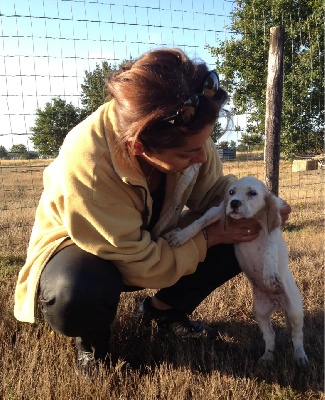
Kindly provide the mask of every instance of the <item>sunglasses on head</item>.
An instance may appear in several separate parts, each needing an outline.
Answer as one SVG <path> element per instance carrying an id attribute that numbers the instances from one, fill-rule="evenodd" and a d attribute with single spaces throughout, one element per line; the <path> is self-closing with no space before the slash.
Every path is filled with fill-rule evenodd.
<path id="1" fill-rule="evenodd" d="M 200 97 L 204 95 L 205 96 L 212 99 L 216 97 L 216 94 L 220 87 L 220 82 L 219 77 L 216 71 L 212 69 L 206 76 L 204 80 L 202 92 L 191 96 L 185 101 L 179 109 L 176 114 L 165 118 L 160 121 L 168 122 L 173 125 L 185 125 L 189 123 L 194 119 L 195 115 L 200 103 Z"/>

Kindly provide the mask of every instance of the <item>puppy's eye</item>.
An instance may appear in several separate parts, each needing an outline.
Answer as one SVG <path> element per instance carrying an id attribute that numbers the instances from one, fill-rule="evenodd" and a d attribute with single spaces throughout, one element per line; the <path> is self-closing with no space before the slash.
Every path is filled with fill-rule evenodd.
<path id="1" fill-rule="evenodd" d="M 250 190 L 248 194 L 251 196 L 256 196 L 257 194 L 258 193 L 254 190 L 251 190 L 251 192 Z"/>
<path id="2" fill-rule="evenodd" d="M 230 191 L 229 189 L 229 193 L 231 196 L 235 194 L 235 190 L 231 189 Z"/>

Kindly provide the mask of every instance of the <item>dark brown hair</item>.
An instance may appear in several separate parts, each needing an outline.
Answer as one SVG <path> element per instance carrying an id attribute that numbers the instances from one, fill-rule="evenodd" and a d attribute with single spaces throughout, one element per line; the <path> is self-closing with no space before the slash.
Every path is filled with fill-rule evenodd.
<path id="1" fill-rule="evenodd" d="M 147 52 L 133 63 L 129 63 L 123 66 L 120 71 L 110 76 L 107 82 L 107 90 L 115 100 L 118 129 L 121 143 L 141 141 L 146 148 L 159 153 L 159 149 L 178 147 L 183 145 L 186 136 L 198 134 L 206 125 L 215 121 L 222 106 L 228 98 L 226 92 L 220 88 L 217 93 L 217 98 L 213 100 L 204 96 L 200 96 L 200 105 L 193 121 L 185 125 L 177 126 L 167 123 L 160 123 L 163 119 L 175 114 L 179 108 L 191 95 L 201 93 L 204 80 L 209 70 L 203 61 L 191 61 L 181 49 L 160 49 Z"/>

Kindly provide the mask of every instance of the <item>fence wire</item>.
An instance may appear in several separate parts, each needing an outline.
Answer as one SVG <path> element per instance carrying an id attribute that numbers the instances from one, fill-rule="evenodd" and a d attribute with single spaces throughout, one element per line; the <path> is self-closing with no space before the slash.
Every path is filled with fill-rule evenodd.
<path id="1" fill-rule="evenodd" d="M 13 0 L 0 3 L 0 146 L 13 154 L 22 144 L 28 151 L 33 152 L 33 145 L 30 138 L 35 121 L 37 109 L 41 109 L 56 96 L 82 108 L 80 94 L 86 71 L 91 72 L 104 61 L 116 66 L 126 59 L 134 59 L 148 50 L 159 47 L 180 47 L 192 58 L 203 58 L 211 68 L 215 68 L 215 60 L 206 47 L 231 37 L 236 33 L 230 31 L 230 17 L 237 2 L 229 0 L 206 0 L 202 1 L 184 0 L 101 0 Z M 35 211 L 42 188 L 42 173 L 49 160 L 22 160 L 16 159 L 4 160 L 0 153 L 0 187 L 1 191 L 0 244 L 1 251 L 9 252 L 13 249 L 25 250 L 33 221 Z M 290 162 L 282 162 L 280 169 L 280 194 L 298 208 L 301 220 L 305 216 L 304 211 L 315 205 L 317 210 L 322 210 L 324 181 L 320 163 L 316 160 L 315 169 L 303 169 L 294 173 Z M 231 172 L 237 175 L 250 174 L 263 178 L 263 164 L 261 152 L 242 153 L 235 161 L 225 161 L 225 173 Z M 244 128 L 226 134 L 224 140 L 238 141 Z M 233 124 L 241 127 L 245 124 L 246 115 L 241 115 Z M 291 103 L 295 102 L 293 90 Z"/>

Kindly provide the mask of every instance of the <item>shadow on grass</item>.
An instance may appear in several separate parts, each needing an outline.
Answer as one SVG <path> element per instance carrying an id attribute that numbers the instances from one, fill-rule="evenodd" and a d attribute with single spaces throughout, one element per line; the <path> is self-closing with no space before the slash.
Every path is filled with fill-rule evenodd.
<path id="1" fill-rule="evenodd" d="M 314 220 L 302 221 L 300 222 L 302 223 L 293 223 L 287 222 L 284 227 L 284 231 L 293 232 L 298 232 L 306 229 L 307 228 L 313 228 L 321 226 L 323 226 L 323 220 L 321 219 L 312 219 Z"/>
<path id="2" fill-rule="evenodd" d="M 317 315 L 306 315 L 305 349 L 310 361 L 307 366 L 299 367 L 293 362 L 293 347 L 287 332 L 285 328 L 273 326 L 276 334 L 276 342 L 275 361 L 269 366 L 260 366 L 258 360 L 264 351 L 264 342 L 258 326 L 234 321 L 221 322 L 214 326 L 221 337 L 215 340 L 205 338 L 184 340 L 168 335 L 159 334 L 154 326 L 150 327 L 135 327 L 134 337 L 130 339 L 130 331 L 122 341 L 119 337 L 124 328 L 118 322 L 114 324 L 112 335 L 112 358 L 116 361 L 122 358 L 130 368 L 146 374 L 150 366 L 150 372 L 164 363 L 171 365 L 174 369 L 183 368 L 190 369 L 193 373 L 210 374 L 217 370 L 222 376 L 237 378 L 248 378 L 271 384 L 276 383 L 283 387 L 290 387 L 296 391 L 323 391 L 324 385 L 323 375 L 324 368 L 323 313 L 319 311 Z M 134 325 L 134 321 L 130 320 L 130 325 Z"/>
<path id="3" fill-rule="evenodd" d="M 275 325 L 277 343 L 274 363 L 268 367 L 259 367 L 258 360 L 265 349 L 261 333 L 255 322 L 243 323 L 236 320 L 220 321 L 214 325 L 222 340 L 196 339 L 181 340 L 177 338 L 159 333 L 154 325 L 147 327 L 139 325 L 133 313 L 117 319 L 112 327 L 111 346 L 112 360 L 116 362 L 107 372 L 98 387 L 104 382 L 108 382 L 115 387 L 114 378 L 117 386 L 141 378 L 141 382 L 161 379 L 162 366 L 168 370 L 163 379 L 169 379 L 180 371 L 186 371 L 194 377 L 200 376 L 199 381 L 226 382 L 233 384 L 239 380 L 245 385 L 256 381 L 261 389 L 261 397 L 266 384 L 278 391 L 278 385 L 284 393 L 292 393 L 292 398 L 299 394 L 297 398 L 314 392 L 316 397 L 324 391 L 323 370 L 324 366 L 323 351 L 323 314 L 320 310 L 317 314 L 305 314 L 305 347 L 311 363 L 303 368 L 296 367 L 292 359 L 293 351 L 286 329 Z M 0 326 L 1 357 L 3 358 L 5 385 L 4 393 L 8 392 L 8 387 L 15 387 L 17 380 L 22 386 L 21 393 L 29 393 L 36 388 L 38 392 L 44 394 L 42 387 L 45 378 L 49 380 L 50 390 L 57 390 L 56 379 L 60 379 L 61 386 L 68 378 L 71 386 L 75 385 L 75 389 L 70 388 L 77 393 L 89 387 L 89 383 L 79 388 L 80 380 L 75 378 L 75 355 L 74 340 L 52 332 L 49 326 L 41 320 L 34 325 L 20 323 L 14 319 L 8 309 L 3 315 L 3 320 Z M 216 374 L 221 378 L 212 378 Z"/>
<path id="4" fill-rule="evenodd" d="M 112 358 L 125 368 L 125 376 L 131 376 L 130 381 L 138 376 L 148 376 L 149 381 L 157 370 L 158 381 L 161 366 L 166 365 L 171 371 L 168 376 L 173 376 L 173 370 L 187 370 L 194 376 L 200 374 L 209 381 L 209 377 L 214 374 L 220 374 L 222 381 L 241 379 L 245 382 L 256 381 L 263 387 L 263 383 L 274 384 L 300 395 L 312 391 L 316 393 L 316 397 L 310 397 L 308 393 L 308 398 L 316 398 L 324 390 L 324 315 L 322 310 L 305 314 L 305 349 L 311 363 L 307 366 L 299 369 L 293 362 L 293 349 L 286 329 L 274 323 L 276 335 L 276 350 L 274 363 L 268 367 L 259 367 L 258 360 L 264 350 L 264 344 L 260 330 L 254 321 L 241 321 L 236 318 L 220 320 L 212 326 L 218 331 L 220 340 L 198 339 L 181 340 L 177 338 L 159 333 L 154 325 L 147 327 L 139 325 L 134 315 L 134 306 L 138 299 L 134 298 L 134 303 L 124 301 L 124 309 L 120 311 L 112 327 L 111 346 Z M 5 388 L 3 393 L 8 393 L 9 387 L 14 387 L 18 381 L 27 392 L 37 386 L 42 391 L 41 386 L 46 378 L 54 382 L 59 375 L 63 382 L 69 375 L 75 385 L 74 371 L 75 357 L 73 339 L 52 333 L 48 325 L 41 320 L 34 325 L 19 323 L 13 316 L 13 291 L 16 279 L 12 270 L 8 276 L 0 276 L 0 282 L 2 289 L 0 293 L 0 358 L 3 368 L 0 372 L 0 380 Z M 21 263 L 21 259 L 17 258 L 0 270 L 7 271 Z M 105 381 L 114 378 L 114 371 L 109 370 Z M 115 374 L 119 373 L 121 368 L 115 370 Z M 36 380 L 39 386 L 35 385 Z"/>
<path id="5" fill-rule="evenodd" d="M 0 268 L 8 266 L 8 267 L 10 266 L 17 265 L 22 266 L 25 262 L 26 257 L 25 256 L 7 255 L 6 256 L 0 255 Z"/>

